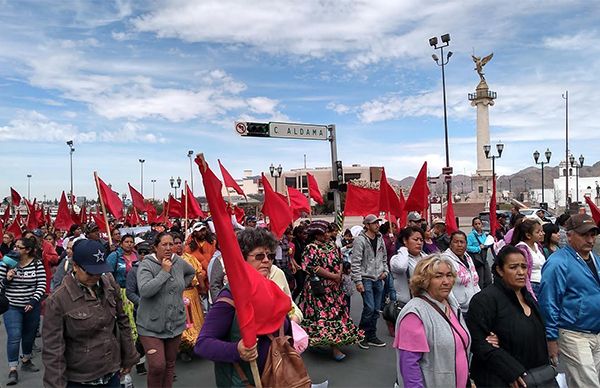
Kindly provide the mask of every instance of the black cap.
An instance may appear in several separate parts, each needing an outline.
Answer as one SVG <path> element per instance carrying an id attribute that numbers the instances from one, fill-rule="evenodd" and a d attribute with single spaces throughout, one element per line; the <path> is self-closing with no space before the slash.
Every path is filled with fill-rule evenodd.
<path id="1" fill-rule="evenodd" d="M 87 273 L 93 275 L 97 275 L 113 271 L 111 267 L 106 261 L 105 254 L 105 248 L 103 244 L 95 240 L 84 239 L 74 243 L 73 250 L 73 261 Z"/>
<path id="2" fill-rule="evenodd" d="M 85 233 L 88 233 L 99 230 L 99 229 L 98 225 L 94 222 L 89 222 L 88 224 L 87 222 L 85 229 Z"/>

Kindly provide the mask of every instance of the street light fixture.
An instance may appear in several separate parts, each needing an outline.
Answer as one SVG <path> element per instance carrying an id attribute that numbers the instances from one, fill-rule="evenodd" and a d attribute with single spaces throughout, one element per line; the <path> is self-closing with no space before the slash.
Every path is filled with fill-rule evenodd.
<path id="1" fill-rule="evenodd" d="M 32 175 L 31 174 L 27 174 L 28 182 L 28 191 L 27 198 L 28 196 L 28 201 L 30 201 L 30 183 Z"/>
<path id="2" fill-rule="evenodd" d="M 73 201 L 73 154 L 75 150 L 73 146 L 73 140 L 70 140 L 65 143 L 69 146 L 70 150 L 70 201 L 69 201 L 72 205 Z"/>
<path id="3" fill-rule="evenodd" d="M 143 195 L 144 192 L 143 187 L 143 165 L 145 161 L 145 159 L 139 159 L 139 160 L 141 167 L 141 175 L 140 182 L 141 194 Z"/>
<path id="4" fill-rule="evenodd" d="M 450 176 L 446 179 L 447 189 L 447 193 L 451 193 L 451 179 L 452 169 L 450 168 L 449 151 L 448 131 L 447 110 L 445 78 L 445 66 L 449 61 L 450 57 L 452 56 L 452 52 L 450 50 L 444 58 L 444 47 L 449 46 L 450 38 L 450 34 L 445 34 L 441 36 L 442 45 L 438 45 L 438 38 L 434 37 L 430 38 L 429 41 L 430 46 L 437 50 L 440 49 L 440 57 L 433 53 L 432 57 L 436 64 L 441 67 L 442 78 L 443 96 L 444 122 L 445 147 L 446 169 L 443 173 Z"/>
<path id="5" fill-rule="evenodd" d="M 501 158 L 502 153 L 504 148 L 504 144 L 502 143 L 497 143 L 496 146 L 497 151 L 497 155 L 490 154 L 491 149 L 491 145 L 487 144 L 483 146 L 484 151 L 486 159 L 491 159 L 492 161 L 492 178 L 493 182 L 492 187 L 493 193 L 491 194 L 495 196 L 496 188 L 495 164 L 495 160 Z M 496 209 L 490 209 L 490 212 L 494 210 Z"/>
<path id="6" fill-rule="evenodd" d="M 189 150 L 187 154 L 188 158 L 189 158 L 190 168 L 190 176 L 191 188 L 192 194 L 194 191 L 193 170 L 192 157 L 192 156 L 194 152 L 193 150 Z"/>
<path id="7" fill-rule="evenodd" d="M 272 163 L 271 164 L 269 168 L 270 174 L 274 179 L 275 185 L 275 192 L 278 192 L 278 178 L 280 178 L 282 174 L 282 170 L 283 170 L 281 165 L 280 163 L 276 169 Z"/>
<path id="8" fill-rule="evenodd" d="M 176 180 L 172 177 L 170 178 L 170 182 L 171 188 L 174 188 L 175 198 L 177 198 L 177 188 L 178 190 L 181 186 L 181 181 L 182 181 L 180 177 L 176 178 L 178 179 Z"/>
<path id="9" fill-rule="evenodd" d="M 544 154 L 545 158 L 546 158 L 546 162 L 542 161 L 539 161 L 540 153 L 536 150 L 533 154 L 534 160 L 536 164 L 541 165 L 542 188 L 542 202 L 540 205 L 545 204 L 544 197 L 544 188 L 545 190 L 544 181 L 544 165 L 549 163 L 552 155 L 552 154 L 548 147 Z"/>
<path id="10" fill-rule="evenodd" d="M 575 157 L 571 154 L 569 158 L 569 160 L 571 167 L 575 168 L 576 176 L 576 202 L 579 203 L 579 193 L 578 180 L 580 172 L 579 171 L 583 166 L 584 160 L 585 160 L 583 155 L 580 155 L 579 160 L 578 158 L 579 164 L 575 161 Z"/>
<path id="11" fill-rule="evenodd" d="M 155 179 L 151 179 L 152 187 L 152 199 L 155 200 L 155 184 L 157 180 Z"/>

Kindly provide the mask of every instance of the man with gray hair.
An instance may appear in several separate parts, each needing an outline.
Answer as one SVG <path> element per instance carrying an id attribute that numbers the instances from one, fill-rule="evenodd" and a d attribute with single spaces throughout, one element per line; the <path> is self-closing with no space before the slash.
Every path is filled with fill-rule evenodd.
<path id="1" fill-rule="evenodd" d="M 568 245 L 552 254 L 542 268 L 542 276 L 538 298 L 541 309 L 545 319 L 549 356 L 555 365 L 559 352 L 565 365 L 568 387 L 600 387 L 600 259 L 591 252 L 600 229 L 588 214 L 577 214 L 570 217 L 565 224 L 568 241 Z"/>

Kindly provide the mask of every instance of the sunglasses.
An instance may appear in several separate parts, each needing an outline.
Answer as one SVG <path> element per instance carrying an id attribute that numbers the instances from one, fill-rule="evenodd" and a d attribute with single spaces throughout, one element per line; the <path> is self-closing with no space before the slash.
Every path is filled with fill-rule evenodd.
<path id="1" fill-rule="evenodd" d="M 274 261 L 276 254 L 274 253 L 264 254 L 266 253 L 258 253 L 260 254 L 249 255 L 247 256 L 253 257 L 257 260 L 259 261 L 263 261 L 266 258 L 270 259 L 268 260 L 270 261 Z"/>

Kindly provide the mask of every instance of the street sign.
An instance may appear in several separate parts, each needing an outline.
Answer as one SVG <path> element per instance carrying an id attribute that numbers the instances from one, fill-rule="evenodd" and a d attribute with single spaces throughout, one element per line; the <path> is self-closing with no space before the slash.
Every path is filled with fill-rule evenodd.
<path id="1" fill-rule="evenodd" d="M 326 125 L 299 124 L 293 123 L 271 122 L 269 125 L 269 129 L 270 137 L 289 138 L 311 140 L 328 140 L 328 131 Z"/>
<path id="2" fill-rule="evenodd" d="M 447 175 L 451 175 L 453 172 L 453 168 L 451 167 L 443 167 L 442 170 L 442 174 Z"/>

